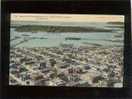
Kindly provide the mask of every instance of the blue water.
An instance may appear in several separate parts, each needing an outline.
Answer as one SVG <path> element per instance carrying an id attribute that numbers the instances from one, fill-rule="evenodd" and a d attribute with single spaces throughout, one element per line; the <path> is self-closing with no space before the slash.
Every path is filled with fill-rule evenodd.
<path id="1" fill-rule="evenodd" d="M 89 33 L 91 32 L 85 33 L 63 33 L 65 32 L 59 33 L 52 33 L 40 32 L 36 33 L 26 32 L 22 32 L 20 33 L 14 30 L 14 28 L 11 28 L 10 33 L 11 31 L 10 35 L 11 39 L 12 39 L 17 36 L 17 37 L 21 37 L 15 40 L 12 40 L 10 44 L 11 48 L 12 46 L 17 47 L 56 47 L 61 45 L 59 44 L 72 44 L 76 46 L 86 45 L 86 43 L 91 44 L 89 45 L 95 44 L 99 44 L 103 46 L 123 46 L 123 37 L 124 36 L 116 38 L 113 36 L 119 34 L 123 35 L 124 31 L 120 29 L 115 29 L 115 31 L 111 33 L 112 32 L 93 32 Z M 81 40 L 65 40 L 66 37 L 74 37 L 81 38 Z M 113 42 L 110 40 L 119 40 L 117 39 L 122 40 L 122 42 Z M 20 42 L 24 40 L 24 39 L 29 40 L 20 44 L 17 44 Z M 48 39 L 40 39 L 41 37 L 46 38 Z M 29 38 L 34 38 L 33 37 L 37 39 L 31 39 Z M 30 36 L 25 36 L 25 34 L 28 35 Z"/>

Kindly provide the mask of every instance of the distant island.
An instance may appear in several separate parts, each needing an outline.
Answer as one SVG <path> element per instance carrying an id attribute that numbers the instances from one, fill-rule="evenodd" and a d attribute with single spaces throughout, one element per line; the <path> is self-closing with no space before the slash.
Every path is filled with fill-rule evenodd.
<path id="1" fill-rule="evenodd" d="M 73 37 L 66 37 L 65 40 L 81 40 L 81 38 Z"/>
<path id="2" fill-rule="evenodd" d="M 86 27 L 72 26 L 51 26 L 37 25 L 21 25 L 23 26 L 18 26 L 14 27 L 15 29 L 15 31 L 20 32 L 34 32 L 32 33 L 41 32 L 50 32 L 54 33 L 69 32 L 77 32 L 75 33 L 82 32 L 111 32 L 114 30 L 110 29 L 104 29 L 93 27 Z"/>
<path id="3" fill-rule="evenodd" d="M 117 28 L 124 29 L 124 26 L 122 25 L 119 25 L 115 26 L 108 26 L 106 27 L 113 28 Z"/>
<path id="4" fill-rule="evenodd" d="M 124 22 L 106 22 L 109 24 L 120 25 L 124 25 Z"/>
<path id="5" fill-rule="evenodd" d="M 123 29 L 124 27 L 124 22 L 110 22 L 106 23 L 111 25 L 112 26 L 108 26 L 106 27 L 113 28 L 118 28 Z"/>

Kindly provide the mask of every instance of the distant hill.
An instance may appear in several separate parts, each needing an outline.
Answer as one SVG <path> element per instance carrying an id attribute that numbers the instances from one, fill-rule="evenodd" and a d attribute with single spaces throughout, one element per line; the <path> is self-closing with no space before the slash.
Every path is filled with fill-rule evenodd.
<path id="1" fill-rule="evenodd" d="M 108 24 L 120 25 L 124 25 L 124 22 L 108 22 Z"/>
<path id="2" fill-rule="evenodd" d="M 41 26 L 37 25 L 22 25 L 24 26 L 19 26 L 15 27 L 15 31 L 22 32 L 34 32 L 32 33 L 41 32 L 50 32 L 54 33 L 67 32 L 67 33 L 70 32 L 111 32 L 114 30 L 112 29 L 106 29 L 102 28 L 90 27 L 81 27 L 77 26 L 79 27 L 75 26 L 77 27 L 73 26 L 50 26 L 46 25 L 48 26 L 40 25 Z"/>
<path id="3" fill-rule="evenodd" d="M 55 22 L 47 21 L 11 21 L 11 27 L 15 26 L 28 25 L 40 25 L 38 26 L 43 25 L 45 25 L 50 26 L 48 25 L 55 26 L 71 26 L 86 27 L 95 27 L 99 28 L 103 27 L 107 25 L 107 22 L 65 22 L 53 21 Z"/>

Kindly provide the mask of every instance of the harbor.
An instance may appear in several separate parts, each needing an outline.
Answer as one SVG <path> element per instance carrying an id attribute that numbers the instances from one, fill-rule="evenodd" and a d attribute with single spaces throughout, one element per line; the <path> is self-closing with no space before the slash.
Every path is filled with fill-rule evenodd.
<path id="1" fill-rule="evenodd" d="M 9 76 L 9 85 L 28 86 L 53 86 L 60 87 L 58 86 L 71 87 L 107 87 L 111 88 L 116 87 L 123 87 L 123 78 L 124 72 L 123 68 L 124 62 L 123 64 L 124 56 L 123 58 L 124 50 L 124 16 L 120 15 L 83 15 L 75 14 L 71 15 L 67 14 L 40 14 L 42 15 L 36 14 L 12 14 L 11 17 L 10 40 L 10 53 Z"/>

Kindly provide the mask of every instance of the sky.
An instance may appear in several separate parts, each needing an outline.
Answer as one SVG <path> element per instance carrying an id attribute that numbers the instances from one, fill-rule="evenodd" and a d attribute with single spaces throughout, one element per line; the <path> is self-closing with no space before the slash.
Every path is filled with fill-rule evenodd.
<path id="1" fill-rule="evenodd" d="M 45 21 L 56 22 L 54 21 L 61 22 L 118 22 L 116 21 L 120 22 L 124 22 L 124 16 L 122 15 L 96 15 L 84 14 L 86 15 L 82 14 L 30 14 L 18 13 L 15 13 L 11 14 L 11 20 L 14 21 Z"/>

